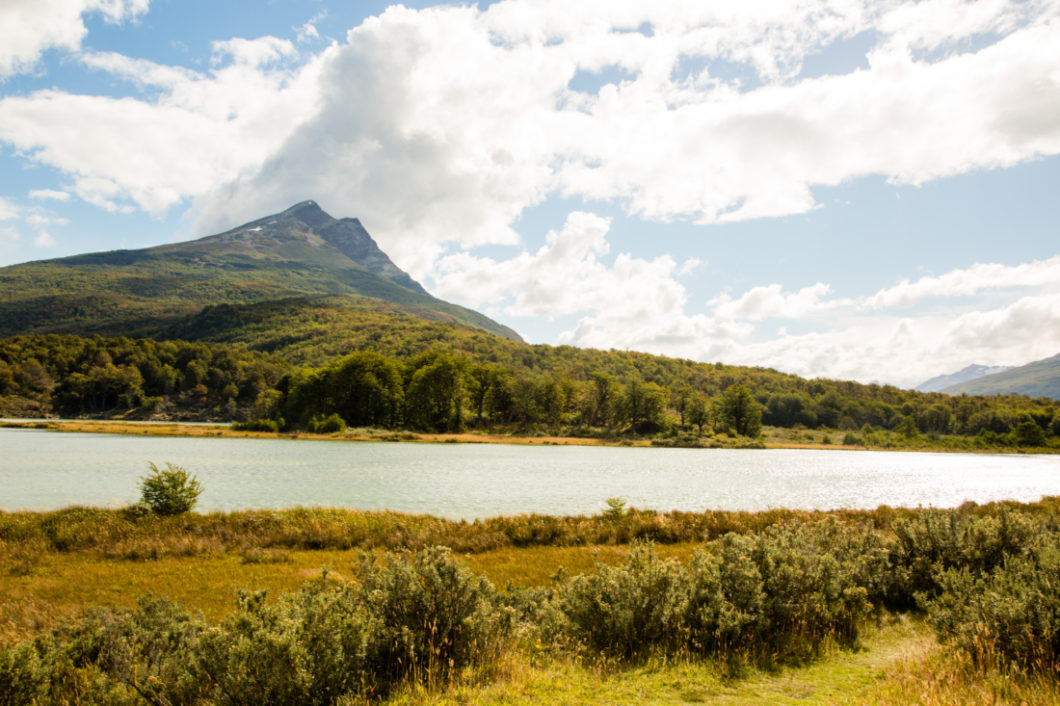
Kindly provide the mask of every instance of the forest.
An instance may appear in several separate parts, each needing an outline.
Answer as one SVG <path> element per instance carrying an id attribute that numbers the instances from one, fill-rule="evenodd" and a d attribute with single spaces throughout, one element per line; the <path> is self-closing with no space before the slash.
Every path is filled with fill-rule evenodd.
<path id="1" fill-rule="evenodd" d="M 705 436 L 757 438 L 763 427 L 836 431 L 834 442 L 875 446 L 907 445 L 914 440 L 972 448 L 1017 447 L 1060 447 L 1060 417 L 1055 400 L 1020 396 L 953 396 L 826 379 L 809 380 L 768 369 L 695 362 L 641 353 L 520 344 L 484 334 L 458 344 L 442 338 L 391 343 L 405 354 L 391 354 L 365 346 L 320 367 L 296 367 L 281 357 L 228 344 L 48 334 L 0 339 L 0 412 L 3 416 L 204 420 L 235 422 L 245 430 L 336 432 L 350 427 L 431 432 L 481 431 L 511 434 L 649 438 L 691 443 Z"/>

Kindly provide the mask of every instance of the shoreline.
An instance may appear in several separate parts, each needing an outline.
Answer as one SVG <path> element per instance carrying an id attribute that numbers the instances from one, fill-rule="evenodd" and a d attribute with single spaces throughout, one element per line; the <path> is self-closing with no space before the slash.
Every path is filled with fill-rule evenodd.
<path id="1" fill-rule="evenodd" d="M 1055 450 L 1016 448 L 958 449 L 939 445 L 880 447 L 763 439 L 752 444 L 738 444 L 670 445 L 654 443 L 652 439 L 643 439 L 555 436 L 523 436 L 469 432 L 451 433 L 425 433 L 406 431 L 369 430 L 326 434 L 315 434 L 307 432 L 263 432 L 234 430 L 227 423 L 207 422 L 145 421 L 87 419 L 83 420 L 60 419 L 9 419 L 0 420 L 0 428 L 33 429 L 74 433 L 97 433 L 204 438 L 248 438 L 351 442 L 459 443 L 549 446 L 590 446 L 651 448 L 806 450 L 829 450 L 946 453 L 1052 455 Z"/>

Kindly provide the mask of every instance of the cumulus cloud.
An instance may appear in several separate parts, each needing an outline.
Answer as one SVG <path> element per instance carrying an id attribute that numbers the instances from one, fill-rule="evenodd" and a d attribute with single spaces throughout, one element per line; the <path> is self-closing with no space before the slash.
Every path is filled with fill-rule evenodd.
<path id="1" fill-rule="evenodd" d="M 684 287 L 675 280 L 680 271 L 673 259 L 666 255 L 648 260 L 620 252 L 609 265 L 601 258 L 611 250 L 606 239 L 610 221 L 595 214 L 575 211 L 569 215 L 562 229 L 548 233 L 545 244 L 533 253 L 524 251 L 515 257 L 501 261 L 459 253 L 441 258 L 436 268 L 435 289 L 443 296 L 487 307 L 511 316 L 551 317 L 583 313 L 599 314 L 609 310 L 621 310 L 626 319 L 649 318 L 683 310 L 687 299 Z"/>
<path id="2" fill-rule="evenodd" d="M 784 292 L 780 283 L 755 287 L 737 299 L 733 299 L 727 294 L 722 294 L 708 302 L 708 306 L 713 308 L 715 315 L 723 318 L 756 320 L 773 317 L 788 318 L 801 318 L 813 312 L 834 308 L 842 303 L 837 301 L 821 301 L 831 290 L 829 285 L 819 282 L 796 292 Z"/>
<path id="3" fill-rule="evenodd" d="M 29 197 L 36 200 L 53 200 L 63 202 L 69 201 L 71 197 L 69 192 L 65 191 L 50 189 L 38 189 L 29 191 Z"/>
<path id="4" fill-rule="evenodd" d="M 5 0 L 0 6 L 0 79 L 33 68 L 44 50 L 54 47 L 70 50 L 78 49 L 86 32 L 82 17 L 89 13 L 99 13 L 109 22 L 116 23 L 135 18 L 147 11 L 149 0 Z"/>
<path id="5" fill-rule="evenodd" d="M 215 54 L 221 63 L 204 74 L 111 53 L 88 53 L 80 58 L 88 67 L 107 72 L 158 93 L 153 100 L 70 94 L 56 89 L 0 99 L 0 139 L 13 144 L 27 159 L 59 169 L 71 177 L 73 194 L 107 211 L 129 211 L 135 207 L 155 214 L 238 177 L 243 171 L 255 169 L 314 108 L 318 60 L 291 66 L 293 45 L 267 36 L 257 40 L 236 40 L 215 44 Z"/>
<path id="6" fill-rule="evenodd" d="M 535 252 L 524 251 L 508 259 L 479 258 L 463 252 L 441 258 L 436 289 L 445 297 L 510 317 L 576 315 L 578 322 L 558 336 L 556 343 L 599 348 L 625 348 L 699 360 L 767 366 L 809 377 L 826 377 L 912 386 L 934 375 L 951 372 L 977 361 L 1019 364 L 1053 355 L 1060 336 L 1060 281 L 1049 275 L 1053 260 L 1014 266 L 987 264 L 917 281 L 913 289 L 927 293 L 929 283 L 962 283 L 975 270 L 992 273 L 979 287 L 935 286 L 932 294 L 961 298 L 994 286 L 1021 287 L 1025 294 L 1012 302 L 982 307 L 943 306 L 932 312 L 900 313 L 912 299 L 876 297 L 874 306 L 865 306 L 868 299 L 830 298 L 831 286 L 821 282 L 792 292 L 777 284 L 753 287 L 737 298 L 723 293 L 709 302 L 704 312 L 691 311 L 680 268 L 666 255 L 648 261 L 622 252 L 609 261 L 608 221 L 591 213 L 576 213 Z M 763 319 L 789 320 L 808 332 L 795 334 L 763 328 Z"/>
<path id="7" fill-rule="evenodd" d="M 732 348 L 732 362 L 771 366 L 803 375 L 886 382 L 903 386 L 913 386 L 934 375 L 953 372 L 971 363 L 984 361 L 1020 365 L 1056 354 L 1056 343 L 1060 338 L 1060 294 L 1029 295 L 1004 306 L 956 315 L 930 315 L 901 318 L 891 316 L 865 317 L 846 326 L 797 336 L 788 336 Z"/>
<path id="8" fill-rule="evenodd" d="M 955 270 L 940 276 L 923 277 L 913 282 L 906 280 L 892 287 L 881 290 L 862 302 L 863 306 L 876 309 L 894 307 L 909 306 L 926 297 L 957 296 L 970 296 L 984 291 L 1011 288 L 1051 286 L 1060 288 L 1060 255 L 1049 259 L 1009 266 L 996 263 L 977 264 L 968 268 Z"/>
<path id="9" fill-rule="evenodd" d="M 747 6 L 694 3 L 561 3 L 548 0 L 512 0 L 481 10 L 474 7 L 394 8 L 350 31 L 346 43 L 334 49 L 320 75 L 321 107 L 262 166 L 200 200 L 199 232 L 213 232 L 312 195 L 333 211 L 358 215 L 401 265 L 424 278 L 449 245 L 517 244 L 512 224 L 522 211 L 552 195 L 617 202 L 630 214 L 649 220 L 689 219 L 706 224 L 803 213 L 817 207 L 812 189 L 878 173 L 897 183 L 915 184 L 976 169 L 990 169 L 1060 152 L 1060 12 L 1054 4 L 1001 2 L 895 4 L 802 2 Z M 879 38 L 867 56 L 868 68 L 816 78 L 801 78 L 803 61 L 834 43 L 867 32 Z M 618 76 L 593 91 L 575 90 L 577 75 Z M 758 82 L 749 86 L 725 73 L 734 64 L 750 69 Z M 946 28 L 934 39 L 917 29 L 921 22 Z"/>

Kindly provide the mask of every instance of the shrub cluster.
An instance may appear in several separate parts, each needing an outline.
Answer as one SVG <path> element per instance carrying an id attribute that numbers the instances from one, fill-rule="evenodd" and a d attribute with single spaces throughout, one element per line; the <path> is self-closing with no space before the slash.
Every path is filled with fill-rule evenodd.
<path id="1" fill-rule="evenodd" d="M 725 665 L 813 660 L 828 645 L 855 646 L 866 619 L 882 609 L 925 609 L 940 638 L 985 665 L 1056 672 L 1060 650 L 1060 541 L 1056 498 L 1033 504 L 967 505 L 955 510 L 893 510 L 823 513 L 652 513 L 628 509 L 617 499 L 597 518 L 506 517 L 468 524 L 406 515 L 319 510 L 171 516 L 76 508 L 50 513 L 0 513 L 0 549 L 26 545 L 68 551 L 112 542 L 118 555 L 143 558 L 129 532 L 167 533 L 201 542 L 224 535 L 246 552 L 272 547 L 425 547 L 432 538 L 478 550 L 495 546 L 597 542 L 706 540 L 686 564 L 659 558 L 648 544 L 635 544 L 625 565 L 599 565 L 594 573 L 558 581 L 552 589 L 516 589 L 503 594 L 453 560 L 447 549 L 425 548 L 414 554 L 363 556 L 349 584 L 323 578 L 271 604 L 260 593 L 242 596 L 236 614 L 216 628 L 164 601 L 145 600 L 136 611 L 108 611 L 34 643 L 0 649 L 0 703 L 25 703 L 42 694 L 90 694 L 92 703 L 216 701 L 220 703 L 332 703 L 346 695 L 385 694 L 402 683 L 445 684 L 468 672 L 489 670 L 518 631 L 560 650 L 573 645 L 609 659 L 630 660 L 654 653 L 718 660 Z"/>
<path id="2" fill-rule="evenodd" d="M 511 611 L 500 606 L 497 593 L 484 578 L 473 575 L 443 548 L 432 548 L 411 556 L 387 556 L 381 564 L 364 558 L 353 583 L 330 581 L 326 574 L 270 605 L 262 592 L 241 594 L 236 613 L 215 627 L 166 600 L 147 597 L 133 610 L 103 609 L 74 625 L 28 643 L 0 649 L 0 704 L 65 703 L 73 696 L 81 703 L 230 704 L 333 704 L 345 697 L 385 695 L 402 683 L 443 684 L 474 668 L 490 666 L 507 642 L 511 631 Z"/>
<path id="3" fill-rule="evenodd" d="M 687 566 L 658 558 L 649 546 L 634 547 L 625 566 L 599 566 L 594 574 L 576 577 L 557 591 L 557 603 L 571 635 L 597 651 L 616 657 L 631 658 L 652 650 L 716 657 L 728 662 L 754 658 L 760 660 L 797 661 L 816 657 L 824 645 L 856 646 L 860 625 L 874 609 L 870 596 L 880 596 L 879 577 L 886 566 L 886 553 L 881 542 L 870 529 L 827 522 L 811 524 L 784 524 L 754 535 L 729 534 L 697 550 Z"/>
<path id="4" fill-rule="evenodd" d="M 930 620 L 940 638 L 966 652 L 979 666 L 1009 668 L 1024 672 L 1033 671 L 1056 675 L 1060 670 L 1060 545 L 1055 538 L 1046 545 L 1025 556 L 1010 556 L 991 572 L 977 572 L 966 568 L 946 570 L 939 575 L 940 593 L 926 602 Z"/>

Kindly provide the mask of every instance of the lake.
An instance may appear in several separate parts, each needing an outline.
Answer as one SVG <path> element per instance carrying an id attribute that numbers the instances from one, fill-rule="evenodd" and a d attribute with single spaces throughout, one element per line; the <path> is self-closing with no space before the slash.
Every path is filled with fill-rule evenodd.
<path id="1" fill-rule="evenodd" d="M 320 506 L 422 513 L 454 519 L 533 513 L 565 515 L 597 514 L 615 496 L 638 508 L 662 510 L 759 510 L 775 507 L 811 509 L 874 508 L 880 505 L 954 507 L 968 500 L 979 502 L 1004 499 L 1035 501 L 1046 495 L 1060 495 L 1060 456 L 880 452 L 841 450 L 741 450 L 312 441 L 308 440 L 197 438 L 73 433 L 23 429 L 0 429 L 0 510 L 54 509 L 75 504 L 118 507 L 138 500 L 138 479 L 148 471 L 148 462 L 177 464 L 197 475 L 205 490 L 196 509 L 201 511 Z"/>

